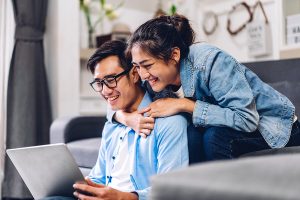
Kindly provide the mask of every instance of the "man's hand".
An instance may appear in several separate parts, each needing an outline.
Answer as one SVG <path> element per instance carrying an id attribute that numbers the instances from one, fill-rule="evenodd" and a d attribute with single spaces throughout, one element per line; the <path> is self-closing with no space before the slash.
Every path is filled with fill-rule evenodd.
<path id="1" fill-rule="evenodd" d="M 140 135 L 145 138 L 150 134 L 154 127 L 154 121 L 155 121 L 153 117 L 144 117 L 143 115 L 144 113 L 149 111 L 149 108 L 145 108 L 140 111 L 138 111 L 130 113 L 122 111 L 117 111 L 115 115 L 115 119 L 121 123 L 127 126 L 132 128 L 134 131 Z"/>
<path id="2" fill-rule="evenodd" d="M 104 185 L 95 183 L 90 180 L 89 178 L 85 178 L 86 183 L 75 183 L 73 186 L 76 191 L 74 192 L 74 196 L 79 199 L 82 200 L 124 200 L 122 199 L 131 200 L 138 200 L 138 196 L 136 194 L 128 192 L 123 192 Z M 90 195 L 82 194 L 84 193 L 88 193 L 92 195 Z"/>

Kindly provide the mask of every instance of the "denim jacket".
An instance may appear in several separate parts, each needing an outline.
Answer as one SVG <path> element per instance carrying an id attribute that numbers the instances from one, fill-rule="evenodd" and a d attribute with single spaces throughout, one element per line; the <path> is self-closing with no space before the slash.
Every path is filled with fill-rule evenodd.
<path id="1" fill-rule="evenodd" d="M 133 161 L 130 165 L 130 180 L 141 200 L 147 199 L 150 189 L 150 176 L 167 172 L 187 166 L 189 161 L 187 142 L 187 120 L 181 114 L 168 117 L 162 118 L 157 118 L 154 128 L 151 133 L 147 138 L 143 138 L 137 134 L 131 129 L 119 123 L 109 121 L 105 124 L 102 135 L 101 145 L 96 165 L 93 168 L 89 175 L 92 181 L 103 184 L 107 184 L 111 179 L 111 173 L 114 157 L 118 148 L 119 142 L 119 133 L 129 129 L 128 134 L 128 145 L 133 147 L 133 153 L 129 155 L 131 160 Z M 146 107 L 152 101 L 147 91 L 139 107 L 139 109 Z M 107 113 L 111 114 L 112 112 Z"/>
<path id="2" fill-rule="evenodd" d="M 271 148 L 279 148 L 285 146 L 289 139 L 294 117 L 295 108 L 288 98 L 283 95 L 261 80 L 257 75 L 223 51 L 213 46 L 203 43 L 196 43 L 191 46 L 188 57 L 184 59 L 180 62 L 180 72 L 181 82 L 185 96 L 196 101 L 195 107 L 193 113 L 193 122 L 195 126 L 226 126 L 244 132 L 252 132 L 258 129 Z"/>

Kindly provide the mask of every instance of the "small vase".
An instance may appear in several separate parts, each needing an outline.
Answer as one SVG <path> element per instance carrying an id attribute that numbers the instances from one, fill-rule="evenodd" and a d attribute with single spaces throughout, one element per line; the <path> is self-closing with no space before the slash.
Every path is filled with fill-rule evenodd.
<path id="1" fill-rule="evenodd" d="M 95 45 L 94 32 L 89 30 L 88 33 L 88 48 L 95 48 Z"/>

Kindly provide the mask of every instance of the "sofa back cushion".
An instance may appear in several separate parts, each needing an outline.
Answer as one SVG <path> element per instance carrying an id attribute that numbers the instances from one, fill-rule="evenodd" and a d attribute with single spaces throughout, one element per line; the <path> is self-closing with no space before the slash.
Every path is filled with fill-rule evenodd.
<path id="1" fill-rule="evenodd" d="M 300 70 L 300 60 L 298 57 L 297 59 L 277 60 L 257 62 L 243 63 L 246 66 L 259 76 L 262 80 L 270 85 L 281 93 L 289 98 L 296 107 L 296 114 L 300 119 L 300 76 L 299 78 Z"/>
<path id="2" fill-rule="evenodd" d="M 293 103 L 296 108 L 296 115 L 300 117 L 300 83 L 294 82 L 285 81 L 281 82 L 271 83 L 269 85 L 273 87 L 273 88 L 289 98 L 292 103 L 293 101 Z"/>

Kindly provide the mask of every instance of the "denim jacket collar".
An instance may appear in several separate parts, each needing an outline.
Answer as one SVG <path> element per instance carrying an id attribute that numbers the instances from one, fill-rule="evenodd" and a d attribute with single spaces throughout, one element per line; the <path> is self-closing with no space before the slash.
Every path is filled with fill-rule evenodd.
<path id="1" fill-rule="evenodd" d="M 180 63 L 180 73 L 181 83 L 184 93 L 185 97 L 193 97 L 195 91 L 194 78 L 193 79 L 194 74 L 193 70 L 192 63 L 189 58 L 185 58 L 187 59 L 183 59 Z"/>

